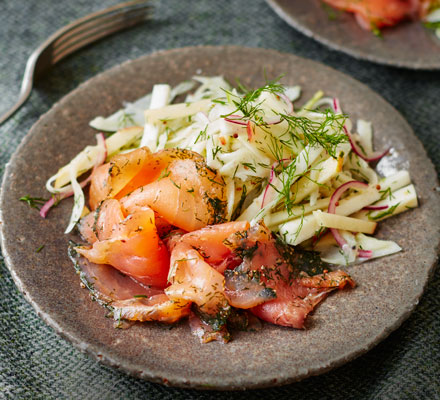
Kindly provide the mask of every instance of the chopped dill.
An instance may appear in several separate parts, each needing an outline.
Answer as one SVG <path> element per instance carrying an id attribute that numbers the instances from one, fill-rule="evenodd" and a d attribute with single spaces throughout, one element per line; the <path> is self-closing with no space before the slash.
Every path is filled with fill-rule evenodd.
<path id="1" fill-rule="evenodd" d="M 258 116 L 258 112 L 262 109 L 259 107 L 262 103 L 253 104 L 263 92 L 268 92 L 274 94 L 283 93 L 286 89 L 280 84 L 278 82 L 281 77 L 279 77 L 271 81 L 267 81 L 265 85 L 259 88 L 253 90 L 249 90 L 239 83 L 239 89 L 245 93 L 241 98 L 229 91 L 225 90 L 232 103 L 237 109 L 226 115 L 222 115 L 222 119 L 239 111 L 243 113 L 245 119 L 250 120 L 254 120 L 258 125 L 258 122 L 264 124 L 261 116 Z"/>
<path id="2" fill-rule="evenodd" d="M 321 3 L 322 7 L 326 13 L 329 20 L 332 21 L 336 20 L 337 19 L 339 15 L 338 10 L 335 9 L 327 4 L 323 2 Z"/>
<path id="3" fill-rule="evenodd" d="M 221 200 L 218 197 L 212 198 L 207 195 L 206 196 L 206 201 L 207 205 L 211 208 L 213 216 L 212 219 L 212 223 L 210 220 L 210 224 L 217 224 L 222 223 L 226 221 L 225 218 L 226 202 Z"/>
<path id="4" fill-rule="evenodd" d="M 160 175 L 157 180 L 159 181 L 160 180 L 167 177 L 171 174 L 171 171 L 168 170 L 168 167 L 167 167 L 163 169 Z"/>
<path id="5" fill-rule="evenodd" d="M 391 216 L 399 205 L 400 205 L 400 202 L 392 206 L 380 213 L 374 216 L 371 215 L 371 210 L 368 214 L 368 219 L 375 221 L 383 218 L 389 216 Z"/>
<path id="6" fill-rule="evenodd" d="M 247 188 L 244 184 L 242 191 L 240 199 L 231 217 L 231 221 L 233 221 L 237 219 L 240 215 L 241 214 L 241 210 L 246 199 L 247 195 Z"/>
<path id="7" fill-rule="evenodd" d="M 392 191 L 392 190 L 389 186 L 388 188 L 384 190 L 380 190 L 379 193 L 381 193 L 381 196 L 379 200 L 383 200 L 387 198 L 388 196 L 389 200 L 392 200 L 394 197 Z"/>
<path id="8" fill-rule="evenodd" d="M 222 105 L 226 105 L 226 101 L 218 99 L 212 99 L 211 102 L 214 103 L 220 104 Z"/>
<path id="9" fill-rule="evenodd" d="M 194 145 L 195 143 L 196 145 L 199 140 L 206 140 L 207 136 L 207 129 L 208 125 L 205 125 L 207 126 L 203 129 L 205 130 L 201 130 L 194 143 Z"/>
<path id="10" fill-rule="evenodd" d="M 25 195 L 27 196 L 23 196 L 18 200 L 21 201 L 22 201 L 28 204 L 31 208 L 35 208 L 40 209 L 40 206 L 44 205 L 47 201 L 47 199 L 38 197 L 32 197 L 29 195 Z"/>
<path id="11" fill-rule="evenodd" d="M 213 158 L 217 158 L 216 157 L 219 152 L 222 152 L 222 150 L 221 146 L 216 146 L 216 147 L 212 149 L 212 154 Z"/>
<path id="12" fill-rule="evenodd" d="M 256 173 L 256 168 L 252 163 L 248 163 L 242 162 L 241 164 L 245 167 L 246 167 L 251 170 L 255 173 Z"/>
<path id="13" fill-rule="evenodd" d="M 232 177 L 232 179 L 235 179 L 237 171 L 239 167 L 238 163 L 235 169 L 234 173 Z"/>
<path id="14" fill-rule="evenodd" d="M 137 125 L 136 124 L 133 117 L 134 115 L 134 113 L 129 113 L 125 111 L 124 110 L 118 120 L 118 126 L 121 128 L 127 127 L 129 124 L 133 125 Z"/>
<path id="15" fill-rule="evenodd" d="M 170 178 L 171 183 L 177 188 L 180 190 L 181 188 L 181 186 L 174 181 L 174 180 Z"/>
<path id="16" fill-rule="evenodd" d="M 318 144 L 322 146 L 330 156 L 337 159 L 336 149 L 339 144 L 344 143 L 348 141 L 348 137 L 343 131 L 343 127 L 347 118 L 345 114 L 336 114 L 328 108 L 323 113 L 323 121 L 315 121 L 305 117 L 281 114 L 279 114 L 281 120 L 287 122 L 288 128 L 285 134 L 288 135 L 288 140 L 285 139 L 286 144 L 296 145 L 299 140 L 304 145 L 308 145 L 313 146 Z M 334 128 L 337 133 L 329 133 L 330 128 Z"/>
<path id="17" fill-rule="evenodd" d="M 383 39 L 382 31 L 380 29 L 374 22 L 371 22 L 371 29 L 373 34 L 377 37 Z"/>
<path id="18" fill-rule="evenodd" d="M 315 251 L 304 250 L 299 247 L 294 247 L 286 243 L 281 236 L 277 235 L 275 244 L 277 249 L 285 262 L 289 265 L 293 266 L 298 271 L 305 271 L 309 275 L 315 275 L 323 273 L 324 270 L 329 270 L 329 264 L 321 260 L 319 253 Z"/>

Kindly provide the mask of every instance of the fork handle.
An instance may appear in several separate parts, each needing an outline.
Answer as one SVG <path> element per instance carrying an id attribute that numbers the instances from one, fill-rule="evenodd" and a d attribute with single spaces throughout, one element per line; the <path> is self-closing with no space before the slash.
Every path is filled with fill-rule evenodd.
<path id="1" fill-rule="evenodd" d="M 1 125 L 7 120 L 25 103 L 29 96 L 31 92 L 32 88 L 32 77 L 30 81 L 25 73 L 24 79 L 23 77 L 22 85 L 19 97 L 17 101 L 7 112 L 0 116 L 0 125 Z M 27 66 L 30 63 L 28 62 Z M 26 70 L 28 69 L 27 67 Z"/>

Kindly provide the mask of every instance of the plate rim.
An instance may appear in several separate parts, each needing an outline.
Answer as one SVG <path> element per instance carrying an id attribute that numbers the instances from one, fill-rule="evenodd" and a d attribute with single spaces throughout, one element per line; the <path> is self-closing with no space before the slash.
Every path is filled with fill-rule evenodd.
<path id="1" fill-rule="evenodd" d="M 383 57 L 361 51 L 355 48 L 349 48 L 340 45 L 328 39 L 324 36 L 315 32 L 299 22 L 279 4 L 279 0 L 265 0 L 266 2 L 277 15 L 291 27 L 308 37 L 313 39 L 329 48 L 343 53 L 358 60 L 364 60 L 379 65 L 418 71 L 436 71 L 440 70 L 440 61 L 436 64 L 431 63 L 424 65 L 416 62 L 406 61 L 393 62 L 393 61 Z"/>
<path id="2" fill-rule="evenodd" d="M 66 339 L 82 352 L 86 353 L 96 360 L 106 365 L 122 369 L 133 376 L 155 382 L 183 388 L 229 390 L 262 388 L 283 385 L 299 381 L 310 376 L 321 374 L 347 363 L 364 354 L 386 338 L 404 322 L 415 309 L 417 302 L 412 302 L 411 306 L 386 330 L 377 335 L 375 340 L 371 341 L 367 346 L 355 352 L 350 354 L 348 358 L 341 357 L 325 366 L 311 370 L 307 370 L 302 373 L 290 378 L 285 378 L 276 382 L 260 380 L 257 384 L 253 382 L 243 386 L 223 386 L 215 385 L 209 388 L 193 382 L 188 384 L 187 379 L 181 376 L 180 379 L 167 379 L 149 374 L 148 371 L 139 371 L 124 364 L 123 365 L 109 354 L 103 354 L 92 344 L 83 342 L 71 332 L 65 330 L 48 314 L 42 310 L 25 288 L 20 278 L 14 270 L 12 260 L 7 245 L 5 249 L 5 224 L 1 223 L 4 219 L 2 214 L 6 211 L 5 202 L 5 191 L 1 190 L 0 199 L 0 241 L 6 266 L 10 272 L 16 286 L 35 310 L 38 316 L 48 325 L 54 329 L 57 334 Z M 43 121 L 53 112 L 58 110 L 67 101 L 91 82 L 99 77 L 113 73 L 120 69 L 124 69 L 126 65 L 154 56 L 164 56 L 187 49 L 201 51 L 205 49 L 212 49 L 216 51 L 226 51 L 230 49 L 241 50 L 245 49 L 260 52 L 276 53 L 282 55 L 304 60 L 313 64 L 318 64 L 320 68 L 331 70 L 343 75 L 345 79 L 363 87 L 374 94 L 395 111 L 396 116 L 405 124 L 408 130 L 419 144 L 431 168 L 435 171 L 434 165 L 428 156 L 423 145 L 409 124 L 397 109 L 378 93 L 373 90 L 363 83 L 350 76 L 322 63 L 292 54 L 269 49 L 250 47 L 225 45 L 221 46 L 189 46 L 152 52 L 135 59 L 129 59 L 106 70 L 92 77 L 54 103 L 48 111 L 41 115 L 24 137 L 6 165 L 1 187 L 5 187 L 13 167 L 15 158 L 19 157 L 20 150 L 25 146 L 36 128 Z M 434 271 L 438 258 L 439 241 L 437 245 L 437 256 L 433 261 L 429 268 L 425 270 L 424 284 L 414 298 L 419 299 L 423 293 Z"/>

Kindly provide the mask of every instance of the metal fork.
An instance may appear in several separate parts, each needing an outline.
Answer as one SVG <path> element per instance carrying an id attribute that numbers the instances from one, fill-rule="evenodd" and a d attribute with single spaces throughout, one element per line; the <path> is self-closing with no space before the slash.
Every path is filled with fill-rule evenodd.
<path id="1" fill-rule="evenodd" d="M 62 28 L 53 34 L 32 53 L 27 62 L 22 82 L 19 98 L 15 105 L 0 117 L 0 125 L 15 113 L 24 103 L 30 95 L 35 80 L 39 78 L 43 72 L 61 60 L 77 50 L 89 44 L 114 33 L 133 26 L 151 17 L 152 13 L 151 0 L 133 0 L 128 2 L 113 6 L 104 10 L 96 12 L 77 20 Z"/>

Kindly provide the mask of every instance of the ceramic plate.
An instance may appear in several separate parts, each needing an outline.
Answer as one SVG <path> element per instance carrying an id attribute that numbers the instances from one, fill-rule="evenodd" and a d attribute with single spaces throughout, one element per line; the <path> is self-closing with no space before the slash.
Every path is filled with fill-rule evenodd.
<path id="1" fill-rule="evenodd" d="M 79 348 L 106 364 L 118 367 L 141 378 L 183 387 L 230 389 L 262 387 L 287 383 L 327 371 L 364 353 L 397 328 L 413 309 L 422 293 L 435 262 L 438 239 L 437 227 L 440 223 L 435 171 L 421 144 L 398 112 L 370 89 L 349 77 L 318 63 L 270 50 L 235 47 L 193 47 L 155 53 L 123 64 L 93 78 L 65 97 L 37 122 L 25 138 L 8 165 L 3 182 L 1 202 L 2 242 L 5 260 L 17 285 L 42 318 L 60 334 Z M 304 100 L 320 89 L 341 99 L 343 108 L 356 120 L 359 116 L 372 121 L 377 129 L 376 148 L 393 147 L 393 153 L 379 166 L 389 174 L 396 168 L 409 168 L 420 198 L 421 206 L 381 224 L 379 235 L 396 241 L 405 250 L 398 254 L 347 269 L 358 283 L 357 289 L 336 292 L 323 302 L 310 317 L 305 330 L 295 330 L 266 324 L 262 331 L 236 333 L 232 342 L 226 345 L 214 342 L 203 345 L 192 335 L 187 323 L 180 323 L 174 328 L 152 323 L 138 324 L 127 330 L 114 329 L 112 320 L 105 318 L 105 310 L 90 299 L 88 291 L 80 287 L 79 280 L 67 255 L 68 240 L 77 237 L 62 235 L 70 216 L 71 200 L 67 200 L 51 211 L 47 219 L 41 219 L 36 211 L 17 199 L 23 195 L 46 196 L 44 186 L 46 179 L 87 145 L 95 141 L 95 133 L 87 123 L 97 115 L 108 115 L 120 108 L 124 100 L 132 101 L 150 91 L 155 83 L 166 82 L 174 85 L 199 73 L 206 75 L 223 75 L 233 83 L 237 77 L 246 85 L 257 86 L 264 84 L 264 70 L 270 78 L 284 73 L 283 83 L 302 85 Z M 36 252 L 44 244 L 44 250 Z"/>
<path id="2" fill-rule="evenodd" d="M 371 33 L 360 28 L 352 14 L 335 11 L 336 19 L 329 19 L 329 13 L 321 0 L 267 0 L 268 4 L 275 10 L 277 14 L 289 24 L 303 33 L 334 49 L 344 52 L 354 57 L 384 64 L 415 69 L 440 69 L 440 40 L 435 36 L 434 31 L 424 27 L 420 21 L 402 23 L 395 27 L 383 30 L 383 37 L 378 37 Z"/>

